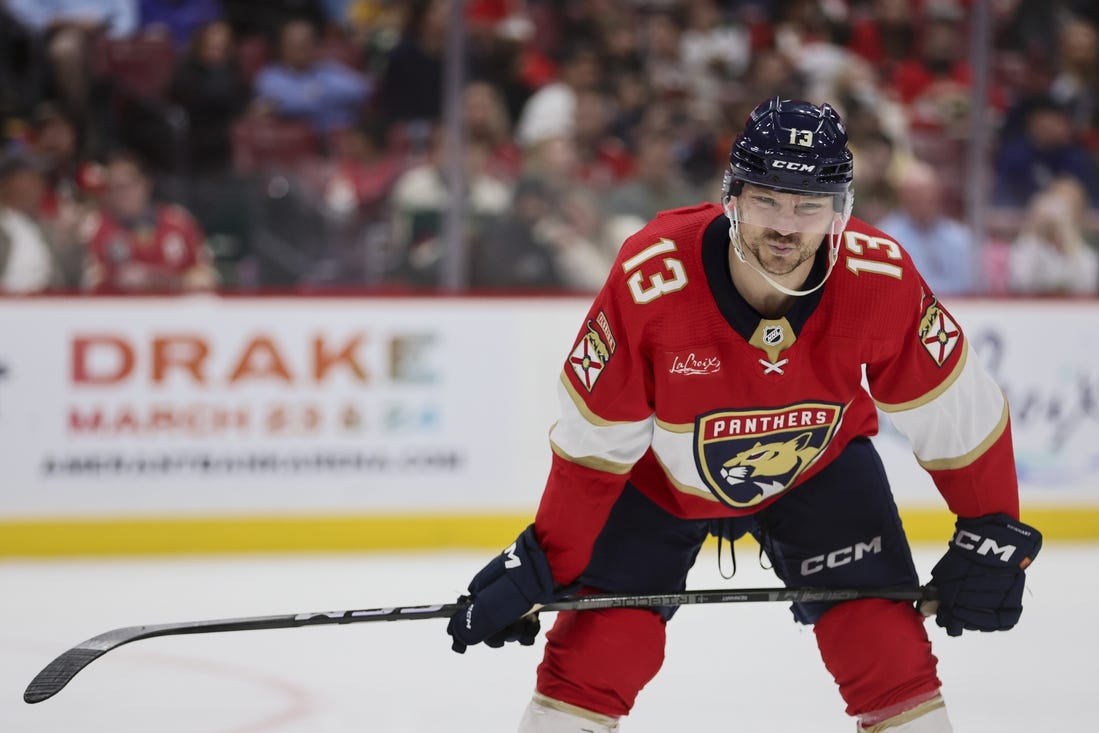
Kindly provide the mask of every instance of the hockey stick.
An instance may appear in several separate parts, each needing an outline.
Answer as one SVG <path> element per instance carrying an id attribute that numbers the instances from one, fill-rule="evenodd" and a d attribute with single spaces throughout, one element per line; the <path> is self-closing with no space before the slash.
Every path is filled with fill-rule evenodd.
<path id="1" fill-rule="evenodd" d="M 35 676 L 24 692 L 24 701 L 34 704 L 54 696 L 82 670 L 105 653 L 131 642 L 160 636 L 299 627 L 304 626 L 383 621 L 447 618 L 469 605 L 460 598 L 459 602 L 435 605 L 395 607 L 184 622 L 118 628 L 96 636 L 62 653 Z M 631 607 L 640 608 L 717 603 L 770 602 L 836 602 L 865 598 L 881 598 L 906 601 L 929 601 L 935 598 L 934 588 L 895 588 L 855 589 L 785 588 L 727 589 L 700 590 L 669 594 L 596 594 L 571 598 L 543 605 L 540 611 L 573 611 Z"/>

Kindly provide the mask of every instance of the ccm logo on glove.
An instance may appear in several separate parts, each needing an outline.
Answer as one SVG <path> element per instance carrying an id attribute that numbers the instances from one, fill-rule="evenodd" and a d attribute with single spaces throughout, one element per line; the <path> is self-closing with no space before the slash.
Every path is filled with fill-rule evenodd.
<path id="1" fill-rule="evenodd" d="M 931 586 L 939 590 L 938 604 L 921 604 L 921 610 L 926 614 L 934 613 L 938 625 L 946 629 L 949 636 L 960 636 L 964 630 L 987 631 L 1007 630 L 1015 626 L 1021 615 L 1026 569 L 1038 555 L 1042 542 L 1041 532 L 1005 514 L 992 514 L 971 518 L 957 518 L 955 534 L 948 544 L 947 552 L 931 571 Z"/>
<path id="2" fill-rule="evenodd" d="M 981 536 L 973 532 L 959 529 L 954 535 L 954 544 L 962 549 L 973 551 L 982 556 L 993 555 L 999 556 L 1005 564 L 1011 561 L 1018 548 L 1013 544 L 999 545 L 994 539 Z M 1023 534 L 1029 538 L 1033 535 L 1019 527 L 1009 525 L 1007 529 Z M 1032 558 L 1028 556 L 1023 558 L 1019 563 L 1019 568 L 1024 569 L 1032 562 Z"/>

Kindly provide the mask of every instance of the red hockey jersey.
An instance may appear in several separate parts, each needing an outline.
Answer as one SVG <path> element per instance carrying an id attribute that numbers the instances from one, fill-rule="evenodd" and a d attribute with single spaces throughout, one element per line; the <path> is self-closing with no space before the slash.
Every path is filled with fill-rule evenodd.
<path id="1" fill-rule="evenodd" d="M 123 292 L 136 289 L 171 290 L 181 288 L 184 275 L 193 268 L 208 266 L 208 256 L 205 249 L 203 232 L 197 223 L 185 209 L 174 205 L 156 205 L 149 222 L 140 227 L 127 228 L 108 215 L 94 214 L 85 225 L 88 235 L 88 253 L 90 277 L 89 287 L 95 292 Z M 144 267 L 149 274 L 140 288 L 125 282 L 122 274 L 127 265 L 136 263 Z"/>
<path id="2" fill-rule="evenodd" d="M 930 291 L 907 254 L 891 237 L 853 218 L 843 233 L 837 265 L 822 289 L 797 299 L 784 318 L 763 318 L 739 295 L 732 283 L 728 261 L 728 224 L 720 207 L 710 204 L 664 212 L 626 241 L 565 362 L 559 385 L 560 418 L 551 428 L 552 466 L 536 519 L 536 530 L 559 583 L 572 582 L 588 563 L 594 541 L 627 480 L 668 512 L 689 519 L 754 513 L 798 486 L 838 455 L 852 438 L 877 433 L 877 407 L 889 414 L 935 482 L 951 510 L 965 517 L 1000 511 L 1018 517 L 1018 494 L 1005 396 L 973 354 L 958 323 Z M 810 282 L 824 276 L 825 257 L 819 255 Z"/>

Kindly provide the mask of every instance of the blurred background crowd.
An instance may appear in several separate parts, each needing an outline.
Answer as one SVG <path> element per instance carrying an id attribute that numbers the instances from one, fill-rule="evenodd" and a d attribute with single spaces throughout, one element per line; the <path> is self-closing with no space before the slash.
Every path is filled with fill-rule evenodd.
<path id="1" fill-rule="evenodd" d="M 775 95 L 834 104 L 845 118 L 856 160 L 855 213 L 901 241 L 938 294 L 1095 294 L 1099 284 L 1099 4 L 1090 0 L 201 0 L 0 0 L 0 292 L 142 292 L 275 290 L 585 292 L 599 288 L 623 239 L 662 209 L 717 199 L 731 141 L 756 103 Z"/>

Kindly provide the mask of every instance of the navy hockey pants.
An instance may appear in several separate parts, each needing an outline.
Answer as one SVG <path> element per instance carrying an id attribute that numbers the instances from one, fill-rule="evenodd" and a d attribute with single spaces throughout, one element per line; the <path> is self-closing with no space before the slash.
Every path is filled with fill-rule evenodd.
<path id="1" fill-rule="evenodd" d="M 583 583 L 609 592 L 670 592 L 684 590 L 687 575 L 708 533 L 719 533 L 731 540 L 750 532 L 760 544 L 778 575 L 787 586 L 840 587 L 917 586 L 918 577 L 881 461 L 869 439 L 856 439 L 831 463 L 813 477 L 755 515 L 719 520 L 684 520 L 671 516 L 630 485 L 615 505 L 594 546 L 593 558 L 581 578 Z M 795 619 L 811 625 L 834 603 L 806 603 L 793 605 Z"/>

